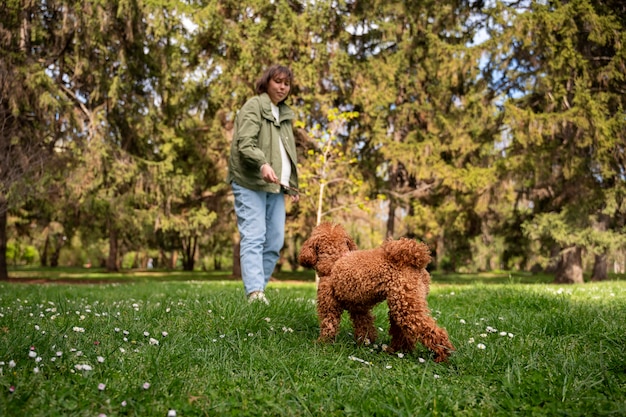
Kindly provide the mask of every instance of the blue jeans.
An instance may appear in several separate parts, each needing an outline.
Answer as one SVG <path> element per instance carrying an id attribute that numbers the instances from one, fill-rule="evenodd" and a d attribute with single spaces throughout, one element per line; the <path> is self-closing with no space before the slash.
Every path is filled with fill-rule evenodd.
<path id="1" fill-rule="evenodd" d="M 233 190 L 235 210 L 240 237 L 240 258 L 243 284 L 247 295 L 254 291 L 264 291 L 269 281 L 279 257 L 279 253 L 284 244 L 285 222 L 286 217 L 284 193 L 272 193 L 250 190 L 233 182 L 231 185 Z"/>

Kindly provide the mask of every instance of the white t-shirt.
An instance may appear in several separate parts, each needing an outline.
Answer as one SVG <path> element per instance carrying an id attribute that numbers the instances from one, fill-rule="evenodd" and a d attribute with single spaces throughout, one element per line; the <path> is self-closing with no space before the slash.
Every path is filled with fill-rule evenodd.
<path id="1" fill-rule="evenodd" d="M 289 185 L 289 181 L 291 173 L 291 162 L 283 144 L 282 139 L 283 138 L 279 138 L 279 147 L 281 156 L 282 164 L 282 168 L 280 178 L 280 182 L 285 185 Z M 279 114 L 279 108 L 275 104 L 271 102 L 271 109 L 276 121 L 280 123 Z"/>

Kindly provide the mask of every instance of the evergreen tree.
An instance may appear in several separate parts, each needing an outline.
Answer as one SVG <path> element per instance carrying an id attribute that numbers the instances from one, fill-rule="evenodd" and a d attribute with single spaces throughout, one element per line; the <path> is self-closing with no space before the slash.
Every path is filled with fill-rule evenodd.
<path id="1" fill-rule="evenodd" d="M 73 135 L 73 119 L 67 110 L 67 101 L 48 75 L 49 68 L 56 60 L 68 53 L 69 40 L 64 31 L 67 22 L 63 17 L 62 2 L 50 1 L 43 3 L 13 0 L 0 4 L 0 98 L 0 279 L 7 279 L 6 250 L 7 240 L 6 231 L 8 210 L 19 207 L 36 188 L 31 185 L 40 178 L 57 158 L 58 152 Z"/>
<path id="2" fill-rule="evenodd" d="M 626 207 L 624 203 L 625 181 L 624 149 L 626 126 L 624 115 L 626 83 L 624 74 L 626 53 L 624 15 L 614 14 L 614 7 L 624 7 L 604 1 L 574 0 L 568 1 L 531 2 L 527 7 L 499 5 L 494 16 L 494 42 L 502 46 L 500 59 L 494 59 L 502 76 L 498 82 L 501 92 L 509 97 L 505 104 L 506 126 L 511 130 L 503 139 L 507 170 L 527 204 L 525 209 L 530 215 L 524 227 L 530 238 L 548 237 L 559 250 L 556 260 L 556 282 L 583 282 L 582 253 L 587 250 L 599 255 L 601 260 L 608 251 L 624 245 L 623 230 Z M 547 246 L 544 253 L 548 253 L 552 248 Z"/>
<path id="3" fill-rule="evenodd" d="M 353 90 L 348 100 L 363 116 L 358 131 L 360 159 L 367 177 L 378 184 L 376 192 L 386 195 L 389 202 L 387 236 L 406 234 L 427 240 L 436 250 L 440 264 L 447 254 L 454 254 L 459 259 L 451 259 L 451 265 L 464 263 L 471 258 L 469 239 L 484 232 L 489 237 L 489 230 L 483 226 L 483 216 L 489 214 L 486 207 L 491 198 L 495 172 L 491 165 L 494 154 L 493 136 L 497 130 L 496 114 L 487 84 L 480 76 L 479 63 L 483 49 L 471 44 L 479 21 L 470 19 L 480 10 L 481 4 L 462 1 L 401 3 L 372 1 L 359 3 L 359 10 L 350 15 L 351 35 L 349 44 L 343 49 L 357 51 L 351 67 Z M 402 231 L 396 230 L 396 219 L 400 209 L 408 213 Z"/>

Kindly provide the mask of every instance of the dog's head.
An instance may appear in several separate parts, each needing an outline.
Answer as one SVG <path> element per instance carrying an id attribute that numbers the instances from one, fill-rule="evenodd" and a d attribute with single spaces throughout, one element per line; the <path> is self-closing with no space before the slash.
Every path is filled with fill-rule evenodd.
<path id="1" fill-rule="evenodd" d="M 348 252 L 357 250 L 357 246 L 342 226 L 326 222 L 319 225 L 314 229 L 310 237 L 304 242 L 299 255 L 299 262 L 302 266 L 314 268 L 320 276 L 325 276 L 329 275 L 336 260 Z"/>

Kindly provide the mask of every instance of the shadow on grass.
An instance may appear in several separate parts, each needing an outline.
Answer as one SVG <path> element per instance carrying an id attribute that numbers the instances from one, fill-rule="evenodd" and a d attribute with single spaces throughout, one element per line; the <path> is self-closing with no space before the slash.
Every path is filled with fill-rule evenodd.
<path id="1" fill-rule="evenodd" d="M 157 269 L 144 270 L 136 269 L 130 269 L 117 272 L 108 272 L 103 268 L 65 267 L 10 267 L 8 282 L 19 283 L 56 283 L 91 284 L 110 283 L 153 282 L 188 281 L 238 281 L 242 278 L 233 275 L 231 271 L 192 271 Z M 303 270 L 301 271 L 282 271 L 274 275 L 272 280 L 285 282 L 294 281 L 315 283 L 315 274 L 313 270 Z"/>

